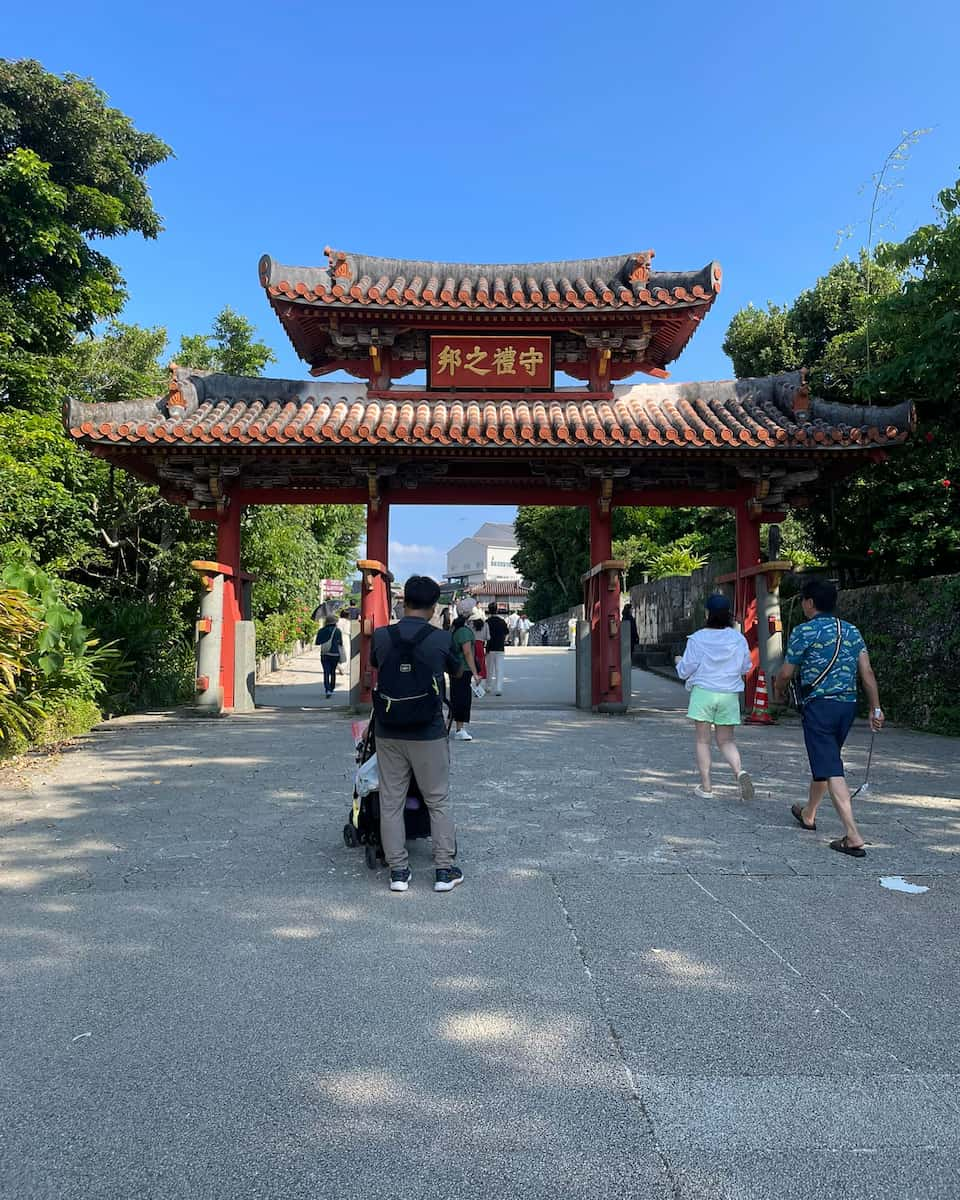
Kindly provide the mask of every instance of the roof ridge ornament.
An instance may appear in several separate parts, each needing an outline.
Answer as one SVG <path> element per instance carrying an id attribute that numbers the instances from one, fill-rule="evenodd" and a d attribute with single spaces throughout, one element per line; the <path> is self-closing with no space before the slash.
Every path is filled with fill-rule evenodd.
<path id="1" fill-rule="evenodd" d="M 335 250 L 329 246 L 325 246 L 323 252 L 327 256 L 329 263 L 331 275 L 338 278 L 350 277 L 352 273 L 351 267 L 346 252 Z"/>
<path id="2" fill-rule="evenodd" d="M 650 275 L 652 260 L 655 256 L 655 250 L 649 250 L 632 254 L 627 260 L 627 264 L 630 269 L 628 276 L 630 282 L 648 283 Z"/>
<path id="3" fill-rule="evenodd" d="M 168 384 L 167 409 L 171 413 L 175 410 L 185 410 L 186 404 L 181 390 L 179 374 L 179 365 L 172 360 L 168 368 L 169 377 Z"/>

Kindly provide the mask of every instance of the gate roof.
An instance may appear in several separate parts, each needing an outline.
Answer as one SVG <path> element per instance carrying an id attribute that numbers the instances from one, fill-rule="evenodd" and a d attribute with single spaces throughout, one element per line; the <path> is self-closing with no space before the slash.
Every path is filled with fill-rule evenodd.
<path id="1" fill-rule="evenodd" d="M 369 475 L 392 476 L 408 490 L 427 482 L 450 488 L 451 503 L 460 484 L 589 486 L 590 478 L 609 473 L 631 490 L 660 486 L 707 490 L 732 486 L 745 478 L 767 479 L 771 504 L 792 500 L 818 478 L 848 473 L 863 459 L 906 440 L 914 417 L 909 402 L 882 408 L 828 403 L 810 396 L 800 373 L 734 381 L 624 385 L 604 394 L 561 390 L 548 395 L 476 396 L 399 389 L 371 396 L 364 384 L 243 378 L 174 367 L 167 395 L 128 403 L 68 404 L 64 420 L 71 436 L 95 453 L 160 484 L 168 498 L 195 505 L 213 504 L 222 490 L 210 480 L 228 477 L 248 491 L 281 487 L 360 487 Z"/>
<path id="2" fill-rule="evenodd" d="M 284 266 L 265 254 L 259 264 L 259 279 L 295 350 L 320 375 L 340 368 L 365 378 L 370 344 L 392 350 L 397 375 L 418 369 L 426 359 L 425 333 L 467 325 L 475 333 L 517 328 L 555 334 L 559 364 L 578 377 L 575 364 L 585 362 L 600 336 L 611 353 L 614 379 L 642 371 L 662 376 L 664 366 L 678 356 L 719 294 L 722 280 L 721 264 L 713 261 L 697 271 L 665 272 L 652 270 L 653 250 L 596 258 L 529 263 L 467 264 L 377 257 L 327 249 L 326 266 Z"/>

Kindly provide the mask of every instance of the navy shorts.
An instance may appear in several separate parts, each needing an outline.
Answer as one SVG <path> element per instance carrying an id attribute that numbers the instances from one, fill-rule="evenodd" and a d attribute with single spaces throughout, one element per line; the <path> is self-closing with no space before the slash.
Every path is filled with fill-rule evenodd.
<path id="1" fill-rule="evenodd" d="M 843 777 L 845 773 L 840 753 L 856 716 L 856 704 L 822 699 L 816 699 L 805 703 L 803 711 L 803 721 L 804 737 L 812 776 L 815 781 L 822 781 L 835 777 Z"/>

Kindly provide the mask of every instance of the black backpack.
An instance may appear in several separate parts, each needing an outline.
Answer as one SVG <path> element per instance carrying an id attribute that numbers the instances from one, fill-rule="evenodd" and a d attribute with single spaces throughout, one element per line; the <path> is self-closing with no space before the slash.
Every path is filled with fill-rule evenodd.
<path id="1" fill-rule="evenodd" d="M 442 703 L 440 682 L 419 650 L 419 646 L 435 631 L 428 624 L 408 640 L 402 636 L 397 625 L 392 625 L 387 628 L 392 647 L 379 665 L 377 687 L 373 694 L 374 713 L 379 723 L 386 728 L 399 730 L 421 728 L 430 725 L 441 712 Z"/>

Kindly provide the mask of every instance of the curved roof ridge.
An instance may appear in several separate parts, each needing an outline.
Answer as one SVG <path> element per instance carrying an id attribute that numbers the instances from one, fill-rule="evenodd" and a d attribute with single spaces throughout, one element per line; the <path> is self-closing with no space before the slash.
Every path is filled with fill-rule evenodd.
<path id="1" fill-rule="evenodd" d="M 575 285 L 580 278 L 593 290 L 598 282 L 629 288 L 687 288 L 700 287 L 711 296 L 719 291 L 722 272 L 716 260 L 692 271 L 657 271 L 651 266 L 656 251 L 646 250 L 607 256 L 533 262 L 477 263 L 453 262 L 374 256 L 347 251 L 337 251 L 327 247 L 328 264 L 324 265 L 283 264 L 266 254 L 261 257 L 258 270 L 262 287 L 304 292 L 331 291 L 339 281 L 345 290 L 360 280 L 370 279 L 365 290 L 386 276 L 390 283 L 400 277 L 408 284 L 414 279 L 436 280 L 441 288 L 447 279 L 452 279 L 456 289 L 464 279 L 474 283 L 485 278 L 492 296 L 498 279 L 502 280 L 507 296 L 512 292 L 512 280 L 517 279 L 524 290 L 531 279 L 539 285 L 549 280 L 559 287 L 564 279 Z"/>

